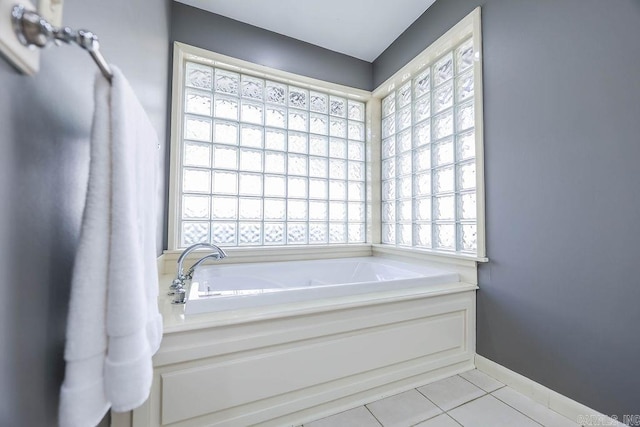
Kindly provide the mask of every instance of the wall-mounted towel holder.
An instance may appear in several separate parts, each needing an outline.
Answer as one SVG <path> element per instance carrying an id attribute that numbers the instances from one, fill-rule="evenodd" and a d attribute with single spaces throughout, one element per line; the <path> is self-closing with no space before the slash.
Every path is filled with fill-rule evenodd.
<path id="1" fill-rule="evenodd" d="M 12 10 L 12 21 L 15 33 L 20 41 L 23 45 L 35 48 L 43 48 L 52 43 L 59 45 L 62 42 L 69 44 L 74 43 L 88 51 L 91 56 L 105 77 L 111 82 L 113 74 L 108 64 L 100 52 L 98 37 L 92 32 L 85 30 L 74 30 L 69 27 L 56 27 L 52 25 L 35 11 L 28 10 L 22 5 L 15 5 Z"/>

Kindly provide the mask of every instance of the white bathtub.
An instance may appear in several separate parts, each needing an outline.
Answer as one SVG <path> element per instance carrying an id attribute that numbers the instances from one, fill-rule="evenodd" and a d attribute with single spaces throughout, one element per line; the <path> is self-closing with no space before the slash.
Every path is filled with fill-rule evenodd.
<path id="1" fill-rule="evenodd" d="M 360 257 L 343 259 L 261 263 L 229 265 L 210 265 L 197 267 L 191 285 L 185 310 L 186 315 L 215 312 L 346 296 L 400 289 L 408 289 L 428 285 L 459 282 L 459 275 L 453 272 L 376 257 Z"/>

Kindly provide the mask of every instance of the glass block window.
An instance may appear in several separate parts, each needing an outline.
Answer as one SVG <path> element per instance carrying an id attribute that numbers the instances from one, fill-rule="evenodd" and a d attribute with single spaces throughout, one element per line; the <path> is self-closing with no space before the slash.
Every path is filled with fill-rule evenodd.
<path id="1" fill-rule="evenodd" d="M 475 124 L 474 107 L 474 61 L 473 40 L 469 38 L 441 56 L 419 74 L 390 93 L 382 100 L 382 220 L 381 239 L 384 244 L 473 254 L 477 253 Z"/>
<path id="2" fill-rule="evenodd" d="M 199 242 L 209 242 L 225 246 L 300 245 L 365 243 L 365 104 L 347 97 L 213 67 L 185 60 L 184 76 L 183 133 L 181 141 L 179 248 Z"/>

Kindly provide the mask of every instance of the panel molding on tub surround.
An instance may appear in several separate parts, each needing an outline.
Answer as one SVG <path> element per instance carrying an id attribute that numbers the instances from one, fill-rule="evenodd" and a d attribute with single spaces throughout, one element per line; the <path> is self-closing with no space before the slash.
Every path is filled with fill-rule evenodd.
<path id="1" fill-rule="evenodd" d="M 254 322 L 234 324 L 166 334 L 160 349 L 154 358 L 154 382 L 149 400 L 133 413 L 134 426 L 170 425 L 175 426 L 244 426 L 259 423 L 266 426 L 296 425 L 353 407 L 473 368 L 475 351 L 475 290 L 455 294 L 417 297 L 413 299 Z"/>

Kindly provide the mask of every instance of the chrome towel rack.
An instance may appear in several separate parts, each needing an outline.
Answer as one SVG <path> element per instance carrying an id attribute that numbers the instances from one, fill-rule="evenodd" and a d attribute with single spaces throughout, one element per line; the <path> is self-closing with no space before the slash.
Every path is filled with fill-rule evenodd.
<path id="1" fill-rule="evenodd" d="M 44 48 L 51 43 L 59 45 L 63 42 L 67 44 L 74 43 L 86 50 L 91 56 L 105 77 L 111 82 L 113 77 L 113 72 L 99 50 L 99 44 L 98 37 L 93 33 L 87 30 L 74 30 L 69 27 L 63 27 L 59 28 L 52 25 L 35 11 L 28 10 L 22 5 L 15 5 L 12 10 L 12 21 L 14 30 L 20 42 L 24 45 L 30 47 Z"/>

